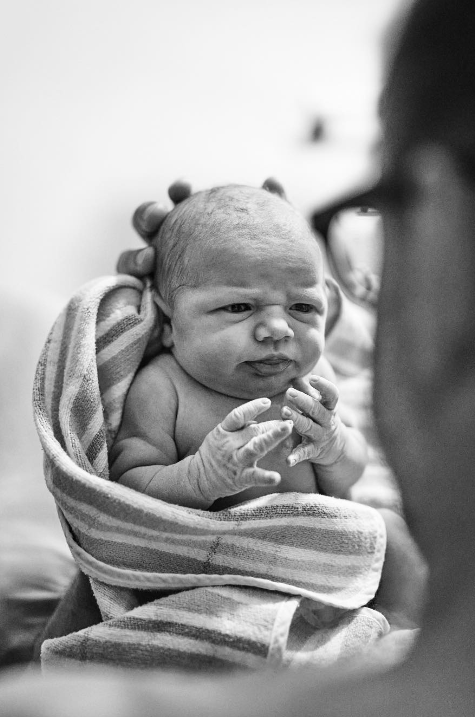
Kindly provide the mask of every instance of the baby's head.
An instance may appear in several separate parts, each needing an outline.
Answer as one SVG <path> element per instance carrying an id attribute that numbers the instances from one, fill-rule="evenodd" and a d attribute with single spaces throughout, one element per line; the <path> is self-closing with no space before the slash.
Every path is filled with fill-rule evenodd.
<path id="1" fill-rule="evenodd" d="M 265 190 L 241 185 L 227 185 L 196 193 L 181 202 L 167 215 L 153 244 L 157 254 L 157 267 L 154 280 L 155 286 L 167 304 L 172 308 L 177 294 L 183 287 L 199 287 L 204 267 L 203 258 L 216 259 L 217 255 L 235 250 L 251 262 L 257 253 L 264 253 L 267 262 L 272 263 L 275 251 L 290 253 L 297 235 L 310 235 L 310 230 L 306 221 L 286 200 Z"/>
<path id="2" fill-rule="evenodd" d="M 239 397 L 271 396 L 288 387 L 293 379 L 312 370 L 323 350 L 325 317 L 327 308 L 322 259 L 318 245 L 303 217 L 284 199 L 265 190 L 238 185 L 230 185 L 197 193 L 179 203 L 166 217 L 154 242 L 157 253 L 155 284 L 158 302 L 170 320 L 163 339 L 184 369 L 200 382 L 220 392 Z"/>

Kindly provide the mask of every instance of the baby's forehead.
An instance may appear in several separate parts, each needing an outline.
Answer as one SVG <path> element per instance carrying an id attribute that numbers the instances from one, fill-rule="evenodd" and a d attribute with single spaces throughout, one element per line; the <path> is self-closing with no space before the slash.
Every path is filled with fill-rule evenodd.
<path id="1" fill-rule="evenodd" d="M 313 244 L 290 247 L 279 244 L 278 248 L 271 244 L 262 244 L 259 248 L 251 242 L 229 242 L 221 246 L 217 251 L 211 246 L 195 256 L 189 265 L 190 286 L 201 287 L 209 286 L 236 287 L 258 290 L 271 286 L 275 291 L 284 292 L 291 290 L 295 292 L 305 289 L 313 291 L 324 284 L 324 268 L 318 244 L 314 240 Z"/>
<path id="2" fill-rule="evenodd" d="M 301 214 L 285 200 L 265 190 L 238 185 L 232 185 L 201 193 L 191 198 L 188 213 L 189 230 L 199 242 L 201 238 L 207 245 L 214 240 L 218 243 L 225 238 L 229 241 L 245 244 L 251 251 L 253 243 L 259 248 L 259 236 L 270 246 L 287 242 L 294 243 L 297 239 L 311 236 L 310 227 Z"/>
<path id="3" fill-rule="evenodd" d="M 232 217 L 242 220 L 278 219 L 285 221 L 292 217 L 296 218 L 300 216 L 290 204 L 279 196 L 271 193 L 266 190 L 240 185 L 230 185 L 223 187 L 219 187 L 202 193 L 200 202 L 206 213 L 210 216 L 215 213 Z"/>
<path id="4" fill-rule="evenodd" d="M 180 287 L 218 282 L 220 276 L 226 284 L 229 277 L 233 283 L 251 275 L 269 276 L 275 267 L 275 276 L 290 277 L 298 283 L 321 283 L 323 274 L 323 261 L 317 241 L 304 217 L 285 200 L 264 190 L 238 185 L 230 185 L 196 194 L 179 204 L 165 222 L 157 244 L 158 283 L 172 294 Z"/>
<path id="5" fill-rule="evenodd" d="M 210 274 L 227 274 L 231 266 L 244 275 L 255 266 L 264 266 L 268 272 L 273 270 L 295 272 L 302 278 L 308 269 L 313 276 L 321 275 L 323 271 L 323 259 L 317 242 L 303 216 L 284 200 L 279 197 L 259 195 L 256 190 L 245 192 L 230 190 L 227 195 L 220 198 L 224 201 L 212 202 L 214 210 L 210 213 L 208 226 L 201 225 L 195 235 L 196 242 L 192 241 L 193 250 L 189 254 L 190 266 L 201 267 L 197 275 Z"/>

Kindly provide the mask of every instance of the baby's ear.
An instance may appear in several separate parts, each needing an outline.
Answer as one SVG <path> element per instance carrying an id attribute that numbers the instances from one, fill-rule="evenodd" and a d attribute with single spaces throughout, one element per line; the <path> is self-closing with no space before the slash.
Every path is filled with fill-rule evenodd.
<path id="1" fill-rule="evenodd" d="M 341 313 L 342 301 L 342 295 L 341 290 L 337 282 L 331 277 L 327 275 L 325 278 L 325 290 L 328 304 L 328 308 L 325 329 L 325 335 L 328 336 L 334 327 Z"/>
<path id="2" fill-rule="evenodd" d="M 167 348 L 172 348 L 174 344 L 173 335 L 171 324 L 169 321 L 165 321 L 163 325 L 162 330 L 161 337 L 162 345 Z"/>
<path id="3" fill-rule="evenodd" d="M 171 348 L 173 345 L 173 339 L 171 323 L 171 319 L 172 311 L 157 289 L 154 289 L 153 296 L 155 302 L 163 316 L 163 324 L 161 336 L 161 343 L 167 348 Z"/>

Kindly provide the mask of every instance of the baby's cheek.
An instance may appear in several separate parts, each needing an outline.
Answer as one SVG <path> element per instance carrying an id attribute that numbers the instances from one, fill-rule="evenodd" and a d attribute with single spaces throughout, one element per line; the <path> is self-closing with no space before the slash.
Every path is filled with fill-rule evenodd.
<path id="1" fill-rule="evenodd" d="M 306 372 L 310 372 L 318 362 L 323 354 L 324 344 L 323 335 L 313 331 L 311 335 L 307 335 L 306 340 L 302 341 L 302 348 L 303 362 L 305 365 Z"/>

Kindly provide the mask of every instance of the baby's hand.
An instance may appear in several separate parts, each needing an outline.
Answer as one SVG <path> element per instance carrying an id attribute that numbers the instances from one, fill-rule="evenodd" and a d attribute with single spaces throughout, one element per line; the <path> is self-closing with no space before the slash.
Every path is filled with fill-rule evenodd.
<path id="1" fill-rule="evenodd" d="M 288 420 L 275 420 L 258 423 L 254 419 L 270 407 L 271 401 L 266 398 L 252 400 L 234 409 L 226 417 L 216 428 L 207 435 L 195 456 L 191 476 L 196 482 L 198 489 L 205 500 L 213 502 L 219 498 L 235 494 L 247 488 L 257 486 L 275 486 L 282 480 L 279 473 L 258 467 L 255 463 L 291 434 L 293 423 Z"/>
<path id="2" fill-rule="evenodd" d="M 327 380 L 316 376 L 312 376 L 309 383 L 302 379 L 295 379 L 294 387 L 287 390 L 286 397 L 290 405 L 282 407 L 282 418 L 287 419 L 292 419 L 297 433 L 302 437 L 302 441 L 287 458 L 287 462 L 291 467 L 305 459 L 323 466 L 331 465 L 340 459 L 345 449 L 345 441 L 343 433 L 343 425 L 335 410 L 339 396 L 338 390 L 334 384 Z"/>

